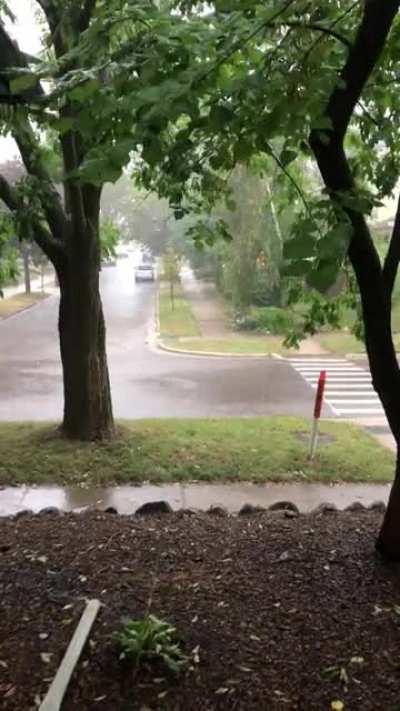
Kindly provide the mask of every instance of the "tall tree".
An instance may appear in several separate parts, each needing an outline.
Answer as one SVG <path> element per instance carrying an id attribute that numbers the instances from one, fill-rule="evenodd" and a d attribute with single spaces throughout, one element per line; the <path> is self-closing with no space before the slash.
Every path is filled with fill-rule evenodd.
<path id="1" fill-rule="evenodd" d="M 325 185 L 335 210 L 342 222 L 346 220 L 351 226 L 351 234 L 348 248 L 348 255 L 356 276 L 361 296 L 366 345 L 374 387 L 380 398 L 398 446 L 400 448 L 400 371 L 392 336 L 391 321 L 392 294 L 400 259 L 400 201 L 387 253 L 382 265 L 363 211 L 357 203 L 357 187 L 355 175 L 345 149 L 345 140 L 353 114 L 362 98 L 367 83 L 379 63 L 400 6 L 399 0 L 388 0 L 383 4 L 377 0 L 368 0 L 364 5 L 362 17 L 346 61 L 332 90 L 322 115 L 326 122 L 324 129 L 311 131 L 310 146 L 315 156 Z M 380 551 L 389 557 L 400 559 L 400 459 L 398 454 L 396 473 L 384 521 L 377 544 Z"/>
<path id="2" fill-rule="evenodd" d="M 56 112 L 41 107 L 40 102 L 45 100 L 45 94 L 37 78 L 29 73 L 28 59 L 11 39 L 4 26 L 0 24 L 0 76 L 3 103 L 8 101 L 13 108 L 4 123 L 14 137 L 26 170 L 31 188 L 31 195 L 24 198 L 10 183 L 4 175 L 0 175 L 0 197 L 11 212 L 28 217 L 33 238 L 55 266 L 60 286 L 59 336 L 64 379 L 64 414 L 62 428 L 63 433 L 70 438 L 92 439 L 110 436 L 113 432 L 113 420 L 105 341 L 105 327 L 99 288 L 100 251 L 99 222 L 101 186 L 82 182 L 72 177 L 97 138 L 84 137 L 72 127 L 78 111 L 72 93 L 58 102 Z M 38 0 L 48 24 L 48 39 L 55 58 L 60 81 L 77 65 L 84 66 L 84 60 L 77 57 L 70 61 L 64 58 L 78 43 L 80 35 L 88 27 L 95 5 L 94 1 L 70 3 L 66 12 L 65 4 L 56 0 Z M 51 126 L 58 136 L 63 168 L 63 197 L 59 194 L 47 168 L 46 159 L 34 121 L 35 117 L 42 127 Z M 29 101 L 36 101 L 35 110 L 26 106 Z M 88 86 L 81 88 L 84 94 Z"/>
<path id="3" fill-rule="evenodd" d="M 237 162 L 245 162 L 262 151 L 275 161 L 291 188 L 299 214 L 285 252 L 291 274 L 301 276 L 311 288 L 324 291 L 331 287 L 349 259 L 356 277 L 361 298 L 365 337 L 372 379 L 400 450 L 400 372 L 391 332 L 391 301 L 400 258 L 400 202 L 387 252 L 381 263 L 369 225 L 370 214 L 380 200 L 393 192 L 400 176 L 400 161 L 398 44 L 400 40 L 399 0 L 333 0 L 317 4 L 302 0 L 275 0 L 259 2 L 217 0 L 208 6 L 208 35 L 191 13 L 194 3 L 179 2 L 180 13 L 186 13 L 187 36 L 196 25 L 202 40 L 197 62 L 174 76 L 173 87 L 159 75 L 159 85 L 146 95 L 146 110 L 153 125 L 165 126 L 165 106 L 181 102 L 184 89 L 189 103 L 183 123 L 169 131 L 159 130 L 144 158 L 151 164 L 143 170 L 145 185 L 156 187 L 182 207 L 182 202 L 195 185 L 205 205 L 215 203 L 221 171 L 229 172 Z M 400 455 L 383 525 L 376 545 L 388 557 L 400 559 Z M 313 195 L 304 195 L 293 175 L 292 164 L 300 154 L 316 159 L 324 187 Z M 175 48 L 188 49 L 182 39 L 176 41 Z"/>

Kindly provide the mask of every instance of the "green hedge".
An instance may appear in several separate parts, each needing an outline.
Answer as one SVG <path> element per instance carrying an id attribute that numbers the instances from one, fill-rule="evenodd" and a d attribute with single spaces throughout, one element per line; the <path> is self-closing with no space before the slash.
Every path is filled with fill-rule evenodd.
<path id="1" fill-rule="evenodd" d="M 288 310 L 276 307 L 255 307 L 248 314 L 236 318 L 235 323 L 237 330 L 254 331 L 278 335 L 284 334 L 291 330 L 295 327 L 297 319 L 295 314 Z"/>

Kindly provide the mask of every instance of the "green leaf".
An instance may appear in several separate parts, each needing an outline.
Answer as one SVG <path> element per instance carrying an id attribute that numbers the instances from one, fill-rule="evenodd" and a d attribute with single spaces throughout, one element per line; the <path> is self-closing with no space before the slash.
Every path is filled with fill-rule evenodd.
<path id="1" fill-rule="evenodd" d="M 98 90 L 100 86 L 100 83 L 98 79 L 93 78 L 87 80 L 82 84 L 72 89 L 69 93 L 70 99 L 82 102 L 86 100 L 95 94 Z"/>
<path id="2" fill-rule="evenodd" d="M 346 253 L 349 245 L 352 234 L 352 226 L 346 223 L 342 223 L 331 230 L 321 239 L 318 242 L 317 247 L 319 256 L 325 258 L 331 259 L 341 257 Z"/>
<path id="3" fill-rule="evenodd" d="M 327 261 L 320 260 L 316 267 L 307 275 L 307 281 L 308 285 L 323 294 L 335 283 L 339 271 L 338 264 Z"/>
<path id="4" fill-rule="evenodd" d="M 303 277 L 307 275 L 311 270 L 313 266 L 313 262 L 311 260 L 303 259 L 304 260 L 295 261 L 290 263 L 286 265 L 281 269 L 281 273 L 283 276 L 294 277 Z"/>
<path id="5" fill-rule="evenodd" d="M 115 183 L 121 175 L 123 169 L 114 166 L 106 156 L 102 158 L 92 158 L 85 161 L 79 169 L 68 176 L 70 178 L 77 178 L 81 181 L 91 183 L 96 185 L 100 185 L 106 182 Z"/>
<path id="6" fill-rule="evenodd" d="M 253 147 L 247 140 L 241 139 L 234 145 L 234 157 L 235 161 L 240 162 L 245 162 L 250 158 L 254 151 Z"/>
<path id="7" fill-rule="evenodd" d="M 215 129 L 220 130 L 224 128 L 234 117 L 234 115 L 232 111 L 226 107 L 217 105 L 212 107 L 209 118 L 210 126 Z"/>
<path id="8" fill-rule="evenodd" d="M 286 167 L 296 159 L 298 155 L 296 151 L 289 149 L 284 149 L 281 154 L 280 157 L 280 161 L 283 167 Z"/>
<path id="9" fill-rule="evenodd" d="M 18 94 L 22 93 L 26 90 L 32 88 L 37 85 L 38 79 L 36 75 L 31 73 L 19 76 L 15 78 L 10 81 L 10 90 L 12 94 Z"/>
<path id="10" fill-rule="evenodd" d="M 315 256 L 316 239 L 310 234 L 306 234 L 299 237 L 297 237 L 286 242 L 283 248 L 283 255 L 284 259 L 293 260 L 307 258 Z"/>
<path id="11" fill-rule="evenodd" d="M 311 129 L 314 130 L 332 130 L 333 126 L 331 118 L 327 116 L 320 116 L 313 120 L 313 121 L 311 125 Z"/>
<path id="12" fill-rule="evenodd" d="M 58 120 L 53 123 L 53 128 L 61 135 L 63 135 L 73 128 L 75 125 L 75 120 L 72 118 L 67 117 Z"/>
<path id="13" fill-rule="evenodd" d="M 144 142 L 143 151 L 143 159 L 151 166 L 155 165 L 162 159 L 163 155 L 163 147 L 161 141 L 156 137 L 152 137 L 152 138 Z"/>

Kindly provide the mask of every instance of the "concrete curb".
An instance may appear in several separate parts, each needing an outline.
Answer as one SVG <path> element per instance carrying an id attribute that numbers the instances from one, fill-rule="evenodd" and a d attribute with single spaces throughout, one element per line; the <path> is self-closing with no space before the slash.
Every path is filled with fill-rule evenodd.
<path id="1" fill-rule="evenodd" d="M 188 355 L 208 357 L 229 358 L 248 358 L 253 359 L 257 358 L 261 359 L 270 358 L 281 358 L 276 354 L 243 354 L 227 352 L 217 352 L 199 351 L 179 349 L 164 344 L 159 336 L 156 341 L 156 344 L 159 349 L 166 352 L 183 355 Z"/>

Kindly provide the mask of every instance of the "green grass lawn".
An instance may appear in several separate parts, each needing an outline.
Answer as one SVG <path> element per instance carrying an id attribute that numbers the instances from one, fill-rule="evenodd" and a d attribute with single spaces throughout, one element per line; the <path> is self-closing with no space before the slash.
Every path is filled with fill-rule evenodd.
<path id="1" fill-rule="evenodd" d="M 173 338 L 182 336 L 191 337 L 195 337 L 200 335 L 200 330 L 196 319 L 192 311 L 191 306 L 187 299 L 183 297 L 182 290 L 180 285 L 175 285 L 174 289 L 175 293 L 174 304 L 172 308 L 169 287 L 165 284 L 161 284 L 159 296 L 159 311 L 160 333 L 162 337 Z"/>
<path id="2" fill-rule="evenodd" d="M 394 455 L 363 431 L 348 423 L 321 422 L 321 431 L 325 435 L 313 464 L 308 459 L 310 421 L 299 418 L 272 417 L 268 418 L 175 419 L 129 421 L 119 423 L 118 435 L 115 440 L 99 444 L 69 442 L 59 437 L 54 424 L 0 423 L 0 485 L 39 484 L 103 485 L 118 483 L 165 482 L 199 480 L 204 481 L 240 480 L 261 482 L 266 481 L 353 481 L 382 482 L 391 480 L 394 469 Z"/>
<path id="3" fill-rule="evenodd" d="M 365 353 L 365 348 L 363 343 L 350 333 L 343 331 L 334 331 L 332 332 L 318 334 L 317 339 L 322 348 L 327 351 L 334 354 L 341 355 L 363 353 Z"/>
<path id="4" fill-rule="evenodd" d="M 365 354 L 365 348 L 363 343 L 357 339 L 350 333 L 342 331 L 335 331 L 328 333 L 322 333 L 316 336 L 316 339 L 324 350 L 336 355 L 357 354 Z M 394 343 L 398 353 L 400 350 L 400 334 L 394 334 Z"/>
<path id="5" fill-rule="evenodd" d="M 22 293 L 15 296 L 3 299 L 0 299 L 0 319 L 11 316 L 34 305 L 39 301 L 43 300 L 47 295 L 41 292 L 34 292 L 29 295 Z"/>

